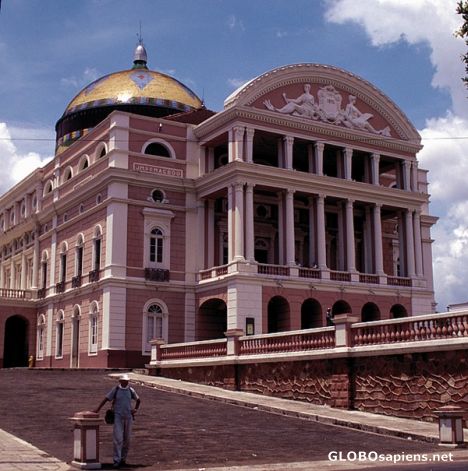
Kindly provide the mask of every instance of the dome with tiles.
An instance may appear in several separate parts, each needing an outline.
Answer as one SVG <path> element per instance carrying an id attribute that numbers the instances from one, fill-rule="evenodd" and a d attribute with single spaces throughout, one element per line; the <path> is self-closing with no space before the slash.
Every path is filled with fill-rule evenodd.
<path id="1" fill-rule="evenodd" d="M 85 134 L 115 110 L 127 111 L 133 113 L 156 117 L 160 117 L 186 111 L 190 111 L 203 108 L 203 104 L 199 97 L 185 85 L 174 78 L 160 72 L 149 70 L 147 66 L 147 55 L 144 45 L 140 43 L 135 50 L 133 68 L 112 73 L 98 79 L 87 86 L 73 98 L 56 124 L 57 142 L 58 147 L 66 146 Z"/>

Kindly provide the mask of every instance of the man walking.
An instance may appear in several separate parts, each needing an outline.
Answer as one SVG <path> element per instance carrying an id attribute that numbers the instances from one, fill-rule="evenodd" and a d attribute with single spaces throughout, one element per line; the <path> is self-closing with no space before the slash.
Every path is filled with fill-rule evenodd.
<path id="1" fill-rule="evenodd" d="M 140 406 L 140 398 L 134 389 L 129 386 L 129 377 L 126 373 L 119 377 L 119 384 L 113 388 L 105 397 L 95 411 L 97 414 L 107 401 L 113 402 L 113 409 L 115 414 L 115 418 L 113 428 L 113 454 L 114 468 L 119 468 L 125 465 L 130 444 L 132 425 L 135 415 Z M 132 409 L 132 400 L 135 400 L 135 407 Z"/>

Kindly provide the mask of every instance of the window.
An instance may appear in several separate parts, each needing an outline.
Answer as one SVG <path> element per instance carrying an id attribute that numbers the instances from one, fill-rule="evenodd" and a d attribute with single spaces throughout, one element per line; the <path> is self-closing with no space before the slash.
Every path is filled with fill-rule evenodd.
<path id="1" fill-rule="evenodd" d="M 107 154 L 107 148 L 105 143 L 102 143 L 97 146 L 95 156 L 95 161 L 103 157 Z"/>
<path id="2" fill-rule="evenodd" d="M 51 193 L 53 189 L 53 185 L 52 180 L 48 180 L 45 185 L 44 188 L 43 192 L 43 196 L 47 196 L 46 195 Z"/>
<path id="3" fill-rule="evenodd" d="M 84 239 L 81 233 L 77 240 L 75 251 L 75 275 L 81 277 L 81 276 L 83 272 L 83 261 L 84 243 Z"/>
<path id="4" fill-rule="evenodd" d="M 143 353 L 148 355 L 151 351 L 151 346 L 150 341 L 154 339 L 163 339 L 167 341 L 167 308 L 163 302 L 159 300 L 148 302 L 144 310 L 143 341 Z"/>
<path id="5" fill-rule="evenodd" d="M 150 262 L 161 263 L 163 262 L 163 234 L 161 230 L 156 228 L 151 231 L 150 244 Z"/>
<path id="6" fill-rule="evenodd" d="M 42 289 L 46 289 L 47 284 L 47 280 L 48 260 L 48 254 L 45 250 L 42 255 L 41 266 L 41 285 Z"/>
<path id="7" fill-rule="evenodd" d="M 95 233 L 93 243 L 93 270 L 99 270 L 101 265 L 102 240 L 102 230 L 100 226 L 96 226 L 95 231 Z"/>
<path id="8" fill-rule="evenodd" d="M 169 149 L 164 145 L 158 142 L 151 142 L 145 149 L 144 153 L 148 155 L 151 155 L 170 158 L 171 156 Z"/>
<path id="9" fill-rule="evenodd" d="M 63 243 L 61 247 L 60 258 L 60 282 L 64 282 L 66 281 L 67 261 L 67 247 L 66 243 Z"/>
<path id="10" fill-rule="evenodd" d="M 45 317 L 44 315 L 40 315 L 38 319 L 37 328 L 37 349 L 36 356 L 38 360 L 42 360 L 44 356 L 45 340 L 45 328 L 46 324 Z"/>
<path id="11" fill-rule="evenodd" d="M 91 305 L 89 317 L 89 354 L 97 354 L 98 348 L 98 304 L 95 300 Z"/>
<path id="12" fill-rule="evenodd" d="M 69 181 L 73 176 L 73 171 L 71 167 L 67 167 L 64 172 L 63 178 L 63 182 Z"/>
<path id="13" fill-rule="evenodd" d="M 86 155 L 85 155 L 80 159 L 79 167 L 78 167 L 80 172 L 88 168 L 90 164 L 89 159 L 90 158 Z"/>
<path id="14" fill-rule="evenodd" d="M 64 315 L 63 311 L 59 311 L 59 312 L 56 319 L 56 348 L 55 357 L 58 358 L 62 358 L 63 356 L 63 352 L 64 330 Z"/>
<path id="15" fill-rule="evenodd" d="M 160 202 L 158 203 L 165 202 L 165 195 L 163 191 L 159 189 L 152 190 L 151 197 L 154 202 Z"/>

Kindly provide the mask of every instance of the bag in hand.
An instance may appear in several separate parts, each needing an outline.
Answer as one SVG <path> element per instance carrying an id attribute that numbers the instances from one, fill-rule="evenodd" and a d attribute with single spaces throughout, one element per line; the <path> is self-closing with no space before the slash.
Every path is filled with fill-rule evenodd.
<path id="1" fill-rule="evenodd" d="M 108 409 L 105 414 L 105 420 L 106 424 L 114 424 L 115 417 L 114 410 L 112 409 Z"/>

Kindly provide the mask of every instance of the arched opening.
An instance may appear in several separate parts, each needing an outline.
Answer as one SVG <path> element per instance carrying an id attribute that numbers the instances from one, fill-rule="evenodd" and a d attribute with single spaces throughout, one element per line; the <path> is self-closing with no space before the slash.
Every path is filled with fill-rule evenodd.
<path id="1" fill-rule="evenodd" d="M 378 307 L 375 303 L 369 302 L 362 307 L 361 314 L 361 318 L 362 322 L 368 322 L 380 320 L 381 317 L 379 308 Z"/>
<path id="2" fill-rule="evenodd" d="M 290 330 L 290 309 L 288 301 L 284 298 L 280 296 L 275 296 L 269 301 L 268 306 L 268 333 L 281 332 Z"/>
<path id="3" fill-rule="evenodd" d="M 331 314 L 334 316 L 338 314 L 351 314 L 352 310 L 350 306 L 347 302 L 346 302 L 342 300 L 335 302 L 332 308 Z"/>
<path id="4" fill-rule="evenodd" d="M 167 147 L 162 144 L 157 142 L 153 142 L 148 145 L 145 149 L 144 153 L 148 155 L 153 155 L 162 157 L 166 157 L 170 158 L 172 156 L 171 155 Z"/>
<path id="5" fill-rule="evenodd" d="M 28 348 L 28 321 L 22 317 L 17 315 L 8 318 L 5 324 L 4 342 L 3 365 L 4 368 L 17 367 L 24 367 L 28 365 L 28 357 L 29 353 Z"/>
<path id="6" fill-rule="evenodd" d="M 197 327 L 197 340 L 206 340 L 224 338 L 227 327 L 227 307 L 225 302 L 220 299 L 210 299 L 202 304 L 199 308 L 198 312 Z"/>
<path id="7" fill-rule="evenodd" d="M 408 314 L 406 308 L 400 304 L 395 304 L 397 305 L 393 305 L 390 311 L 391 318 L 401 318 L 408 317 Z"/>
<path id="8" fill-rule="evenodd" d="M 310 299 L 305 300 L 301 307 L 301 329 L 305 329 L 322 327 L 322 308 L 320 304 L 317 300 L 309 298 Z"/>

